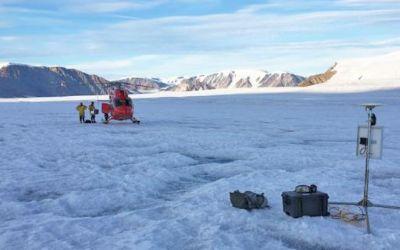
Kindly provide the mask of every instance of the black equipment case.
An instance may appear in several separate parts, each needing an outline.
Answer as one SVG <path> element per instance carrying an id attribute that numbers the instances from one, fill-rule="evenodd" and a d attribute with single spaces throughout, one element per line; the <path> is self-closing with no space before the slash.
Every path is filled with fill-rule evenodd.
<path id="1" fill-rule="evenodd" d="M 288 215 L 294 218 L 305 216 L 325 216 L 329 215 L 328 210 L 328 201 L 329 197 L 328 194 L 319 191 L 307 193 L 303 193 L 292 191 L 282 192 L 283 211 Z"/>

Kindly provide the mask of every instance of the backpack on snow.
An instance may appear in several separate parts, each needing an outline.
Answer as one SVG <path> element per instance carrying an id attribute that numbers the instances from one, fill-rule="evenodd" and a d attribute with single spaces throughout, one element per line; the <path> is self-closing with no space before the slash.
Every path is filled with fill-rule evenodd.
<path id="1" fill-rule="evenodd" d="M 232 204 L 232 206 L 237 208 L 250 210 L 252 209 L 256 209 L 268 207 L 268 201 L 266 197 L 264 197 L 264 193 L 260 194 L 259 194 L 249 191 L 242 193 L 238 190 L 237 190 L 233 192 L 230 192 L 230 200 Z"/>

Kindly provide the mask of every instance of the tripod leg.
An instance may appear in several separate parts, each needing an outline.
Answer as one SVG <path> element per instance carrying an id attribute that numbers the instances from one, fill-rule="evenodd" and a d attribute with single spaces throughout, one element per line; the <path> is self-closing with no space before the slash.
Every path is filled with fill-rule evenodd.
<path id="1" fill-rule="evenodd" d="M 359 203 L 353 202 L 338 202 L 332 201 L 334 202 L 329 202 L 330 206 L 331 204 L 334 205 L 350 205 L 359 206 Z"/>
<path id="2" fill-rule="evenodd" d="M 369 234 L 371 233 L 369 220 L 368 207 L 366 206 L 364 207 L 366 214 L 366 219 L 367 233 Z"/>
<path id="3" fill-rule="evenodd" d="M 374 203 L 372 206 L 373 207 L 383 208 L 392 209 L 400 209 L 400 207 L 398 206 L 387 205 L 377 204 Z"/>

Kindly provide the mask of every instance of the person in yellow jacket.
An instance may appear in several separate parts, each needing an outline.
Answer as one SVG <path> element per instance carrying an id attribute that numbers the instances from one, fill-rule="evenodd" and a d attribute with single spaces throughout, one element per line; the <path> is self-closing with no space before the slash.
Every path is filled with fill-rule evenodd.
<path id="1" fill-rule="evenodd" d="M 84 105 L 83 104 L 81 101 L 80 105 L 77 106 L 76 109 L 79 113 L 79 117 L 80 123 L 84 123 L 85 121 L 85 110 L 88 108 Z"/>
<path id="2" fill-rule="evenodd" d="M 88 107 L 91 117 L 91 121 L 92 123 L 96 123 L 95 118 L 96 113 L 95 112 L 96 108 L 95 107 L 94 102 L 91 102 L 90 106 L 89 104 L 89 109 Z"/>

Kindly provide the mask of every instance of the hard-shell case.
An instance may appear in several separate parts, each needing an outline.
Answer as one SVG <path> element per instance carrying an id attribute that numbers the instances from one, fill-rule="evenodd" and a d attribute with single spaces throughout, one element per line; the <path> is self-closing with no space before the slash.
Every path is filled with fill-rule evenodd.
<path id="1" fill-rule="evenodd" d="M 312 193 L 299 193 L 294 191 L 282 192 L 283 211 L 288 215 L 294 218 L 305 216 L 325 216 L 329 215 L 328 210 L 328 201 L 329 197 L 328 194 L 319 191 Z"/>

